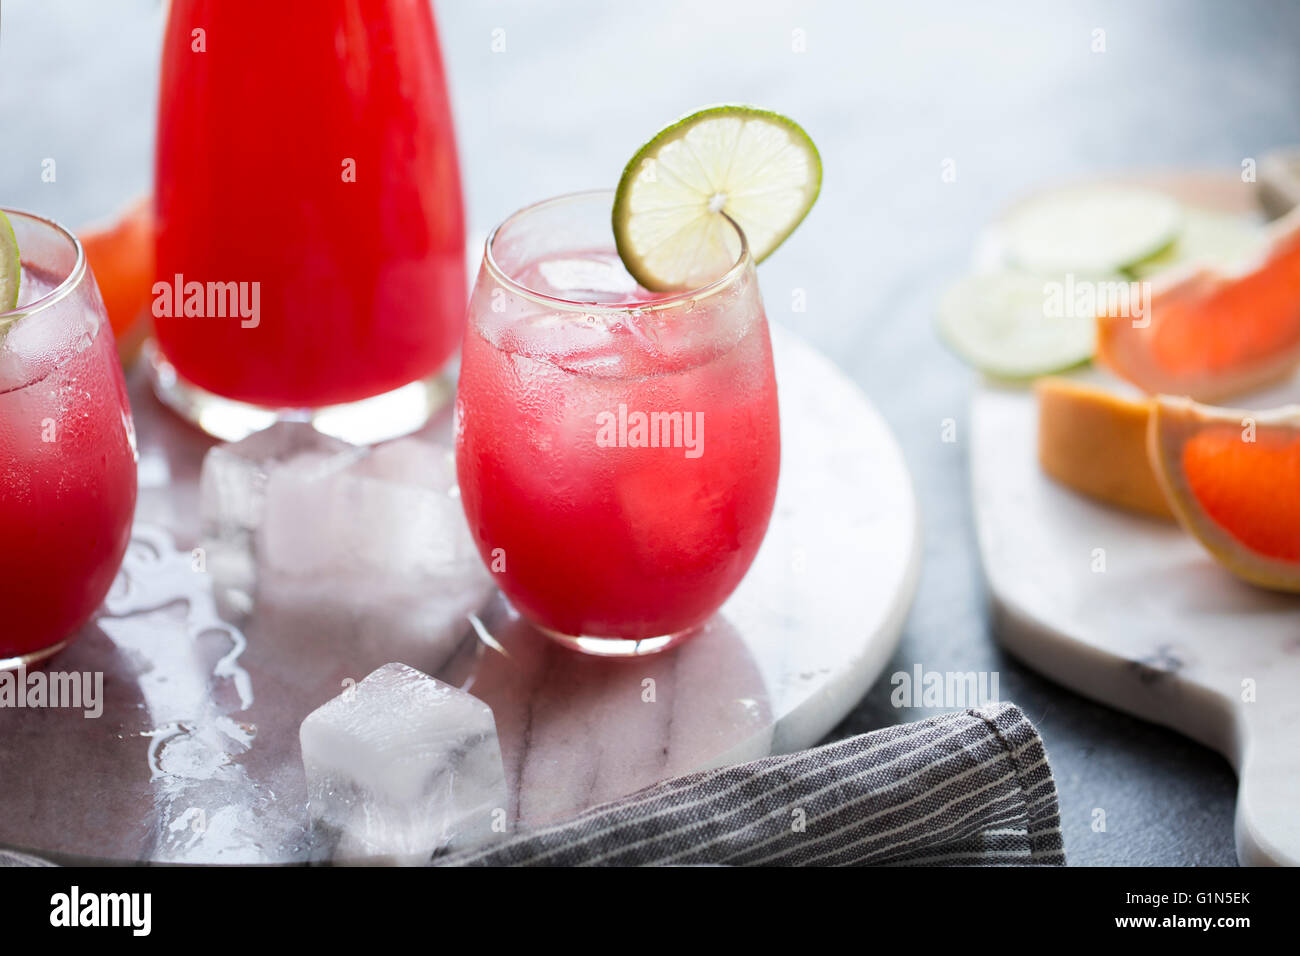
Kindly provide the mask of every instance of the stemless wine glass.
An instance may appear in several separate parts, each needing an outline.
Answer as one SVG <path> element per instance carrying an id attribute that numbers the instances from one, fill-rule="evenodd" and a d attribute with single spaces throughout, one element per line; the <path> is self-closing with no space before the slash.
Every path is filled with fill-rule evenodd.
<path id="1" fill-rule="evenodd" d="M 780 453 L 777 397 L 770 340 L 752 258 L 738 228 L 734 266 L 701 289 L 656 296 L 639 287 L 617 258 L 611 225 L 612 191 L 597 191 L 556 198 L 519 211 L 491 234 L 470 302 L 456 410 L 458 476 L 465 513 L 483 559 L 514 606 L 549 636 L 581 652 L 614 656 L 654 653 L 685 637 L 721 606 L 746 573 L 766 532 L 775 499 Z"/>
<path id="2" fill-rule="evenodd" d="M 0 316 L 0 520 L 0 670 L 23 667 L 56 653 L 75 635 L 106 595 L 126 551 L 136 496 L 136 458 L 133 425 L 122 372 L 103 302 L 79 241 L 59 223 L 23 212 L 5 209 L 18 241 L 22 265 L 18 308 Z"/>

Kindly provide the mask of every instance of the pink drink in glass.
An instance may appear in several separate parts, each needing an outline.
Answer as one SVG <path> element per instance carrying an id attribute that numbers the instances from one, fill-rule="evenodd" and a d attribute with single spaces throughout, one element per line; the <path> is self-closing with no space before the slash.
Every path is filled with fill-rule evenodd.
<path id="1" fill-rule="evenodd" d="M 128 542 L 136 495 L 136 466 L 132 420 L 112 332 L 96 285 L 77 241 L 57 224 L 18 212 L 10 212 L 23 263 L 18 310 L 0 317 L 10 328 L 0 343 L 0 608 L 0 670 L 38 661 L 64 646 L 103 600 L 119 567 Z"/>
<path id="2" fill-rule="evenodd" d="M 701 623 L 722 605 L 750 566 L 771 518 L 779 468 L 779 422 L 771 346 L 752 261 L 744 250 L 732 270 L 705 289 L 679 296 L 656 297 L 637 287 L 614 252 L 608 224 L 610 193 L 594 193 L 562 198 L 522 211 L 496 231 L 471 299 L 457 403 L 457 462 L 463 504 L 481 554 L 507 596 L 526 617 L 564 643 L 595 654 L 638 654 L 663 649 Z"/>

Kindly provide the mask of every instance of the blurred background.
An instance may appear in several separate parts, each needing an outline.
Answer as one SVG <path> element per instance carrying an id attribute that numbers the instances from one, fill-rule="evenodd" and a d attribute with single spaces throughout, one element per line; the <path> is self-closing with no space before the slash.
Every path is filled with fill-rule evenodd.
<path id="1" fill-rule="evenodd" d="M 435 2 L 459 140 L 473 259 L 487 230 L 516 208 L 549 195 L 615 183 L 624 163 L 644 140 L 679 115 L 713 102 L 748 102 L 784 112 L 803 124 L 820 148 L 826 169 L 821 199 L 801 228 L 761 270 L 767 311 L 834 358 L 866 391 L 895 429 L 915 478 L 925 525 L 924 577 L 897 656 L 887 669 L 998 670 L 1002 697 L 1018 703 L 1044 734 L 1059 785 L 1067 852 L 1074 864 L 1232 864 L 1234 776 L 1224 760 L 1180 736 L 1090 703 L 1018 666 L 993 644 L 971 520 L 965 432 L 971 372 L 942 350 L 930 319 L 943 285 L 963 271 L 976 233 L 1008 200 L 1038 185 L 1104 171 L 1181 167 L 1239 170 L 1243 161 L 1300 138 L 1300 4 L 1284 0 L 1049 4 L 938 2 L 884 3 L 661 0 L 654 3 Z M 74 226 L 105 217 L 150 188 L 159 54 L 164 5 L 156 0 L 3 0 L 0 24 L 0 202 L 52 215 Z M 884 680 L 835 733 L 842 735 L 929 715 L 892 707 Z M 940 441 L 941 421 L 957 421 L 958 442 Z M 1106 811 L 1107 832 L 1091 831 L 1093 808 Z M 803 290 L 808 310 L 794 313 L 795 290 Z M 53 183 L 41 177 L 47 159 L 56 161 Z M 276 156 L 266 155 L 266 175 L 276 176 Z"/>

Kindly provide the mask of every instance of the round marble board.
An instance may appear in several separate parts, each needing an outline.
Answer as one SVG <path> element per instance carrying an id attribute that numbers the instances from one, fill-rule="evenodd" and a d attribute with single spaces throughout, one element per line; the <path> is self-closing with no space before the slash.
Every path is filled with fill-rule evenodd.
<path id="1" fill-rule="evenodd" d="M 191 550 L 199 545 L 198 475 L 210 441 L 169 416 L 134 375 L 131 390 L 140 442 L 140 499 L 133 545 L 103 615 L 49 665 L 53 671 L 103 673 L 103 714 L 57 709 L 0 709 L 0 844 L 60 861 L 230 863 L 303 861 L 310 845 L 297 727 L 307 714 L 378 665 L 398 659 L 472 691 L 491 706 L 498 726 L 515 820 L 528 825 L 555 820 L 677 774 L 814 745 L 848 712 L 876 679 L 896 645 L 917 581 L 920 559 L 917 506 L 904 460 L 886 424 L 862 394 L 826 360 L 792 335 L 774 328 L 783 443 L 780 487 L 770 531 L 747 579 L 697 638 L 660 655 L 628 662 L 582 658 L 532 632 L 495 593 L 453 613 L 387 581 L 381 598 L 352 576 L 318 575 L 308 587 L 278 583 L 259 566 L 255 604 L 234 615 L 219 600 L 212 567 L 197 573 Z M 451 415 L 447 410 L 417 437 L 446 443 Z"/>
<path id="2" fill-rule="evenodd" d="M 1236 818 L 1237 855 L 1243 864 L 1300 864 L 1300 602 L 1300 597 L 1266 592 L 1239 581 L 1222 568 L 1177 524 L 1128 514 L 1093 502 L 1051 481 L 1040 469 L 1036 457 L 1037 410 L 1031 390 L 983 381 L 975 388 L 971 418 L 972 489 L 979 544 L 993 603 L 999 640 L 1010 652 L 1058 682 L 1119 709 L 1180 731 L 1222 753 L 1235 766 L 1240 780 Z M 1133 178 L 1193 205 L 1256 216 L 1254 187 L 1230 175 L 1183 173 Z M 1297 400 L 1298 381 L 1232 402 L 1234 406 L 1265 408 Z M 979 244 L 977 267 L 997 257 L 998 237 L 995 225 Z M 1087 369 L 1076 375 L 1118 384 L 1098 370 Z"/>

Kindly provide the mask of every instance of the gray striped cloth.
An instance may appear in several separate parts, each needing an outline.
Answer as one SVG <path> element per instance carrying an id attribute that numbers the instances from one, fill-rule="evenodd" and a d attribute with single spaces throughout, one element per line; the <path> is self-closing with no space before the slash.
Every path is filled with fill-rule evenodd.
<path id="1" fill-rule="evenodd" d="M 590 809 L 572 820 L 515 835 L 483 848 L 438 858 L 435 865 L 520 866 L 728 864 L 733 865 L 1061 865 L 1065 862 L 1056 789 L 1040 736 L 1018 707 L 1005 703 L 892 727 L 801 752 L 671 779 L 619 800 Z"/>
<path id="2" fill-rule="evenodd" d="M 0 849 L 0 867 L 50 867 L 56 865 L 37 857 L 15 851 Z"/>
<path id="3" fill-rule="evenodd" d="M 1059 865 L 1065 864 L 1056 790 L 1041 739 L 1033 726 L 1015 705 L 999 704 L 880 730 L 802 752 L 674 778 L 614 802 L 591 809 L 569 821 L 507 837 L 484 848 L 440 857 L 435 865 L 514 866 L 729 864 L 738 865 Z M 49 865 L 36 858 L 0 849 L 0 866 Z"/>

